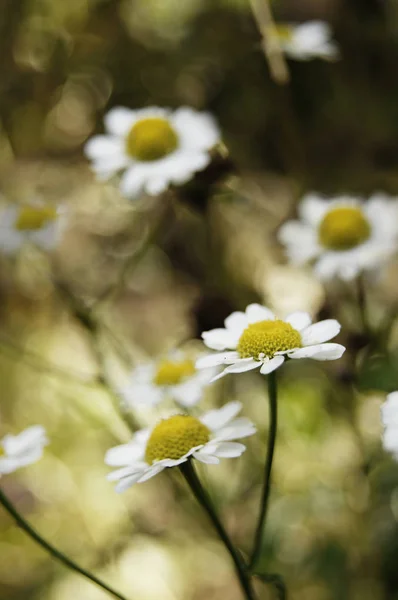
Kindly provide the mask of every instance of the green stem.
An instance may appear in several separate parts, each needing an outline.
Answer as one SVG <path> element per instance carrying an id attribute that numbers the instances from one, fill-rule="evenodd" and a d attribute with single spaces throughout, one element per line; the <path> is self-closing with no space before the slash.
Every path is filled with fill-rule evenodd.
<path id="1" fill-rule="evenodd" d="M 26 521 L 9 500 L 4 493 L 0 489 L 0 504 L 2 504 L 4 508 L 14 519 L 20 528 L 53 557 L 72 570 L 77 572 L 120 600 L 127 600 L 125 596 L 123 596 L 114 590 L 99 579 L 78 565 L 42 538 L 38 532 Z"/>
<path id="2" fill-rule="evenodd" d="M 365 286 L 364 279 L 362 275 L 358 275 L 357 280 L 357 297 L 358 303 L 361 322 L 364 335 L 370 336 L 371 332 L 371 328 L 369 322 L 367 306 Z"/>
<path id="3" fill-rule="evenodd" d="M 204 508 L 219 536 L 229 553 L 233 561 L 235 568 L 238 577 L 243 591 L 247 600 L 255 600 L 255 597 L 250 580 L 250 576 L 247 571 L 247 568 L 241 556 L 232 543 L 217 514 L 208 495 L 202 486 L 190 460 L 180 465 L 180 470 L 187 482 L 200 505 Z"/>
<path id="4" fill-rule="evenodd" d="M 253 548 L 249 564 L 251 570 L 256 565 L 261 553 L 264 529 L 267 513 L 268 504 L 271 486 L 271 475 L 274 452 L 277 430 L 277 384 L 276 371 L 269 374 L 268 379 L 269 411 L 269 431 L 267 449 L 267 454 L 265 466 L 262 495 L 259 515 L 255 535 Z"/>

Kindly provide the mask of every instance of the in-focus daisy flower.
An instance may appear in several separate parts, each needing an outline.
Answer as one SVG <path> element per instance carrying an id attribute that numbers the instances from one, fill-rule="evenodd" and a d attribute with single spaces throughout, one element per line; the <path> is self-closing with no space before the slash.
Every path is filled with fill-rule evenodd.
<path id="1" fill-rule="evenodd" d="M 49 443 L 46 434 L 45 430 L 41 425 L 36 425 L 26 429 L 18 435 L 6 435 L 0 442 L 0 475 L 11 473 L 22 467 L 29 465 L 39 460 L 42 456 L 44 447 Z"/>
<path id="2" fill-rule="evenodd" d="M 0 250 L 7 254 L 13 254 L 19 250 L 24 243 L 28 242 L 47 251 L 51 250 L 57 245 L 61 231 L 61 220 L 60 209 L 55 206 L 36 201 L 19 205 L 10 205 L 4 208 L 0 215 Z"/>
<path id="3" fill-rule="evenodd" d="M 287 221 L 278 232 L 279 241 L 286 246 L 287 254 L 291 262 L 297 264 L 314 263 L 315 273 L 323 280 L 339 277 L 344 280 L 353 280 L 360 272 L 378 268 L 398 250 L 398 201 L 379 193 L 374 195 L 366 202 L 347 196 L 325 199 L 315 194 L 305 196 L 298 208 L 300 220 Z"/>
<path id="4" fill-rule="evenodd" d="M 259 368 L 262 374 L 268 374 L 281 366 L 287 357 L 292 359 L 311 358 L 318 361 L 339 359 L 345 350 L 344 346 L 334 343 L 324 343 L 337 335 L 340 330 L 340 325 L 337 320 L 329 319 L 311 325 L 311 316 L 305 312 L 296 312 L 289 315 L 283 320 L 277 319 L 271 310 L 258 304 L 252 304 L 247 307 L 245 312 L 234 312 L 224 321 L 225 327 L 201 333 L 206 346 L 220 352 L 199 359 L 196 364 L 197 368 L 205 368 L 223 364 L 228 365 L 221 374 L 214 377 L 213 381 L 230 373 L 239 373 Z"/>
<path id="5" fill-rule="evenodd" d="M 122 492 L 134 484 L 144 482 L 167 468 L 177 466 L 192 458 L 208 464 L 218 464 L 220 458 L 234 458 L 239 456 L 247 449 L 243 444 L 235 441 L 252 435 L 256 432 L 255 426 L 249 419 L 244 417 L 236 418 L 241 409 L 241 404 L 237 402 L 231 402 L 218 409 L 209 411 L 199 418 L 182 414 L 175 414 L 161 421 L 154 428 L 142 430 L 136 433 L 130 443 L 112 448 L 106 453 L 105 460 L 106 464 L 113 467 L 121 467 L 107 476 L 110 481 L 117 481 L 116 491 Z"/>
<path id="6" fill-rule="evenodd" d="M 129 408 L 141 405 L 155 406 L 165 399 L 171 399 L 186 407 L 191 407 L 198 403 L 203 394 L 204 387 L 209 383 L 213 376 L 213 372 L 197 371 L 192 355 L 181 351 L 177 351 L 162 359 L 151 363 L 139 366 L 132 371 L 129 377 L 129 383 L 120 391 L 125 407 Z"/>
<path id="7" fill-rule="evenodd" d="M 398 390 L 387 395 L 387 398 L 381 407 L 381 417 L 384 428 L 383 437 L 382 435 L 383 446 L 386 451 L 391 452 L 396 460 L 398 460 Z"/>
<path id="8" fill-rule="evenodd" d="M 277 25 L 276 29 L 279 43 L 287 56 L 297 60 L 306 61 L 315 58 L 322 58 L 328 60 L 336 60 L 339 56 L 338 45 L 332 41 L 332 32 L 329 24 L 323 21 L 310 21 L 305 23 L 297 25 L 289 24 L 283 24 Z"/>
<path id="9" fill-rule="evenodd" d="M 104 121 L 106 134 L 93 137 L 85 146 L 85 153 L 92 162 L 92 167 L 99 178 L 106 179 L 123 170 L 120 186 L 122 194 L 128 197 L 135 197 L 144 192 L 154 196 L 165 191 L 170 184 L 183 184 L 190 180 L 194 173 L 205 168 L 211 161 L 209 151 L 219 142 L 220 136 L 218 128 L 212 116 L 206 113 L 197 112 L 189 107 L 182 107 L 173 112 L 165 108 L 152 107 L 136 110 L 118 107 L 111 110 L 105 117 Z"/>

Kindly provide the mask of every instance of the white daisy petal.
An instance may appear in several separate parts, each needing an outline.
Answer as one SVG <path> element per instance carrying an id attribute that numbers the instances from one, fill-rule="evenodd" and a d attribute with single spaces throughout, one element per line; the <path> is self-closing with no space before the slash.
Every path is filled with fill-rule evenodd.
<path id="1" fill-rule="evenodd" d="M 284 320 L 288 323 L 295 329 L 300 332 L 311 324 L 312 321 L 310 315 L 306 312 L 301 311 L 297 311 L 287 316 Z"/>
<path id="2" fill-rule="evenodd" d="M 394 426 L 398 426 L 398 391 L 391 393 L 387 395 L 386 401 L 382 404 L 381 408 L 381 412 L 382 422 L 385 427 Z"/>
<path id="3" fill-rule="evenodd" d="M 202 335 L 203 340 L 206 346 L 214 350 L 235 349 L 238 341 L 238 337 L 234 336 L 232 332 L 222 328 L 221 328 L 203 332 Z"/>
<path id="4" fill-rule="evenodd" d="M 223 353 L 209 354 L 210 355 L 200 357 L 196 362 L 195 365 L 197 369 L 201 369 L 209 367 L 213 367 L 218 366 L 224 364 L 232 364 L 238 360 L 239 360 L 239 354 L 236 352 L 221 352 Z"/>
<path id="5" fill-rule="evenodd" d="M 0 442 L 4 450 L 4 454 L 0 459 L 0 474 L 7 474 L 15 471 L 20 468 L 30 465 L 36 462 L 42 457 L 44 448 L 49 442 L 44 428 L 40 425 L 36 425 L 28 428 L 16 436 L 12 435 L 5 436 Z"/>
<path id="6" fill-rule="evenodd" d="M 261 366 L 261 362 L 255 360 L 251 358 L 241 359 L 235 363 L 225 368 L 225 373 L 241 373 L 257 369 Z"/>
<path id="7" fill-rule="evenodd" d="M 243 444 L 235 442 L 222 442 L 217 445 L 215 450 L 214 455 L 221 458 L 231 458 L 240 456 L 246 450 L 246 446 Z"/>
<path id="8" fill-rule="evenodd" d="M 320 344 L 329 340 L 335 337 L 340 331 L 341 327 L 340 323 L 336 320 L 332 319 L 328 319 L 311 325 L 301 332 L 302 342 L 304 346 L 308 346 L 313 345 Z"/>
<path id="9" fill-rule="evenodd" d="M 149 467 L 144 473 L 137 481 L 137 483 L 141 483 L 146 481 L 158 474 L 166 468 L 164 464 L 156 463 Z"/>
<path id="10" fill-rule="evenodd" d="M 224 323 L 226 328 L 227 329 L 235 334 L 239 338 L 243 331 L 248 325 L 248 320 L 245 313 L 239 311 L 235 311 L 225 319 Z"/>
<path id="11" fill-rule="evenodd" d="M 249 323 L 254 323 L 266 320 L 274 320 L 275 316 L 273 312 L 269 309 L 265 307 L 258 304 L 250 304 L 246 309 L 246 315 Z"/>
<path id="12" fill-rule="evenodd" d="M 285 359 L 285 357 L 280 355 L 278 355 L 269 360 L 264 362 L 262 366 L 261 365 L 260 373 L 264 375 L 268 374 L 280 367 L 283 363 Z"/>
<path id="13" fill-rule="evenodd" d="M 334 360 L 338 359 L 342 356 L 345 351 L 345 347 L 339 344 L 333 343 L 325 343 L 312 346 L 309 346 L 295 350 L 291 353 L 288 354 L 289 358 L 296 359 L 307 358 L 311 358 L 315 360 Z"/>
<path id="14" fill-rule="evenodd" d="M 216 456 L 198 451 L 193 454 L 194 457 L 201 462 L 207 464 L 219 464 L 220 460 Z"/>
<path id="15" fill-rule="evenodd" d="M 126 136 L 130 130 L 137 118 L 137 112 L 124 107 L 115 107 L 106 114 L 104 118 L 104 123 L 106 131 L 113 136 Z"/>
<path id="16" fill-rule="evenodd" d="M 235 418 L 237 414 L 241 411 L 242 407 L 241 403 L 237 401 L 233 401 L 228 403 L 221 408 L 209 411 L 203 415 L 199 420 L 210 429 L 213 430 L 217 430 L 223 427 L 233 419 Z"/>

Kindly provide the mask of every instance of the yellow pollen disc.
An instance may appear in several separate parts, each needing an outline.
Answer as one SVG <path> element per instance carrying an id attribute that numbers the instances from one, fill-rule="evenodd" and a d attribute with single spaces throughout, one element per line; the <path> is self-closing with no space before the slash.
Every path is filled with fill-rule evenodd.
<path id="1" fill-rule="evenodd" d="M 332 210 L 327 213 L 320 224 L 318 234 L 320 243 L 325 247 L 330 249 L 339 251 L 348 250 L 361 244 L 367 240 L 371 233 L 371 228 L 367 219 L 359 208 L 353 207 L 340 207 Z"/>
<path id="2" fill-rule="evenodd" d="M 32 231 L 39 230 L 48 224 L 48 222 L 55 220 L 57 213 L 55 208 L 51 206 L 38 207 L 26 205 L 20 209 L 15 225 L 16 229 L 23 231 Z"/>
<path id="3" fill-rule="evenodd" d="M 145 459 L 148 464 L 164 459 L 179 459 L 193 448 L 207 443 L 210 438 L 210 430 L 196 418 L 188 415 L 176 415 L 160 422 L 153 430 L 146 447 Z"/>
<path id="4" fill-rule="evenodd" d="M 143 119 L 134 124 L 129 133 L 126 140 L 126 145 L 127 153 L 134 158 L 140 161 L 156 161 L 166 156 L 174 151 L 178 146 L 178 137 L 175 131 L 166 119 L 155 117 Z"/>
<path id="5" fill-rule="evenodd" d="M 177 385 L 187 378 L 194 375 L 196 371 L 193 361 L 189 359 L 177 361 L 167 360 L 162 360 L 159 364 L 154 380 L 155 384 L 160 386 Z"/>
<path id="6" fill-rule="evenodd" d="M 300 333 L 289 324 L 281 320 L 265 320 L 263 321 L 251 324 L 244 330 L 240 338 L 237 346 L 237 350 L 241 358 L 252 358 L 256 359 L 264 357 L 272 358 L 276 352 L 289 350 L 290 349 L 301 347 L 302 343 Z"/>
<path id="7" fill-rule="evenodd" d="M 278 37 L 281 42 L 289 42 L 292 40 L 293 36 L 293 32 L 292 28 L 288 25 L 276 25 L 275 29 Z"/>

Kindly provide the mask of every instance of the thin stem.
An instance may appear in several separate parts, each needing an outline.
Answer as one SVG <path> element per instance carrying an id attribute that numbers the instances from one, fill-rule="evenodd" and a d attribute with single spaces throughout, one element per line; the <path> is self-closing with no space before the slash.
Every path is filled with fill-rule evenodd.
<path id="1" fill-rule="evenodd" d="M 260 509 L 255 535 L 253 549 L 249 563 L 251 570 L 255 566 L 261 553 L 264 529 L 267 513 L 268 503 L 271 486 L 271 475 L 274 452 L 277 430 L 277 384 L 276 371 L 269 374 L 268 379 L 269 411 L 269 431 L 267 447 L 267 454 L 264 473 L 264 477 L 262 495 Z"/>
<path id="2" fill-rule="evenodd" d="M 363 333 L 368 336 L 371 332 L 368 316 L 367 304 L 366 299 L 366 294 L 364 280 L 362 276 L 358 274 L 357 281 L 357 297 L 360 315 L 362 327 L 363 327 Z"/>
<path id="3" fill-rule="evenodd" d="M 78 565 L 54 547 L 44 539 L 40 535 L 22 516 L 1 490 L 0 491 L 0 504 L 2 504 L 4 508 L 14 519 L 20 528 L 53 557 L 70 569 L 77 572 L 84 577 L 88 579 L 112 595 L 120 600 L 127 600 L 125 596 L 123 596 L 96 577 Z"/>
<path id="4" fill-rule="evenodd" d="M 271 8 L 269 4 L 269 0 L 250 0 L 252 11 L 262 38 L 262 47 L 268 63 L 272 77 L 276 83 L 284 85 L 290 82 L 290 76 L 286 60 L 278 38 L 277 28 L 273 19 Z"/>
<path id="5" fill-rule="evenodd" d="M 247 600 L 255 600 L 255 596 L 250 581 L 250 576 L 247 571 L 247 567 L 239 553 L 232 543 L 217 514 L 208 495 L 202 486 L 190 460 L 180 465 L 180 470 L 187 482 L 200 505 L 204 508 L 219 536 L 229 553 L 233 561 L 235 568 L 238 577 L 243 591 Z"/>

